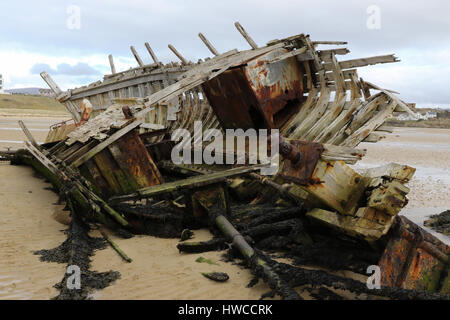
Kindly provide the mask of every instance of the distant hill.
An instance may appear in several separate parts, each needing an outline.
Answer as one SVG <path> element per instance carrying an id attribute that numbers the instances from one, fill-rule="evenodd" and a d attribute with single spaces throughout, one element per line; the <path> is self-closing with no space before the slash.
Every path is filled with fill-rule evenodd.
<path id="1" fill-rule="evenodd" d="M 4 90 L 5 92 L 13 94 L 17 94 L 32 95 L 39 95 L 39 90 L 43 88 L 29 87 L 31 88 L 24 88 L 12 89 Z"/>
<path id="2" fill-rule="evenodd" d="M 47 114 L 66 115 L 68 114 L 62 104 L 52 98 L 34 95 L 12 94 L 5 95 L 0 94 L 0 112 L 17 113 Z"/>

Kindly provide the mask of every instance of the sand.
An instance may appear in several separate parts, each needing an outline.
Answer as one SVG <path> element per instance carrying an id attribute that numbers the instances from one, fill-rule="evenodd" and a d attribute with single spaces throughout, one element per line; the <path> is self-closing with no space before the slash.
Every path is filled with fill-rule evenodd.
<path id="1" fill-rule="evenodd" d="M 259 299 L 261 295 L 269 290 L 266 284 L 260 284 L 252 288 L 245 288 L 252 278 L 250 271 L 235 265 L 220 261 L 222 252 L 211 252 L 199 254 L 180 254 L 176 248 L 178 239 L 163 239 L 147 236 L 136 236 L 131 239 L 120 239 L 111 234 L 110 237 L 133 259 L 133 263 L 126 263 L 110 247 L 96 252 L 92 260 L 92 270 L 101 271 L 115 270 L 121 272 L 121 278 L 113 285 L 93 294 L 93 299 Z M 0 299 L 48 299 L 56 295 L 56 290 L 52 286 L 61 280 L 65 269 L 65 265 L 39 262 L 38 256 L 32 254 L 33 250 L 48 249 L 58 246 L 66 238 L 61 231 L 66 228 L 67 218 L 62 212 L 62 206 L 54 205 L 58 198 L 52 191 L 44 189 L 50 185 L 34 175 L 31 168 L 10 166 L 2 162 L 0 169 L 0 262 Z M 387 139 L 375 144 L 363 144 L 368 150 L 367 156 L 355 168 L 362 168 L 392 162 L 403 163 L 417 168 L 416 174 L 410 185 L 410 203 L 401 213 L 419 223 L 428 215 L 449 209 L 450 189 L 450 130 L 440 129 L 399 128 Z M 225 283 L 217 283 L 203 277 L 200 273 L 210 271 L 227 272 L 231 279 Z M 0 139 L 22 139 L 19 132 L 8 130 L 8 137 L 0 130 Z M 206 240 L 212 237 L 207 230 L 197 230 L 194 240 Z M 200 256 L 213 260 L 217 265 L 194 262 Z M 27 119 L 37 129 L 41 123 Z M 7 127 L 8 123 L 0 118 L 1 127 Z M 98 231 L 93 231 L 90 235 L 99 236 Z M 439 236 L 449 243 L 449 237 Z"/>

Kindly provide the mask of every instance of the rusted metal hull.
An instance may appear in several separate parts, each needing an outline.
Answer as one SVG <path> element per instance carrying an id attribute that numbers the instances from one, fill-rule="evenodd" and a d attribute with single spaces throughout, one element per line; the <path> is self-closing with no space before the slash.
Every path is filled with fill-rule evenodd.
<path id="1" fill-rule="evenodd" d="M 436 238 L 403 216 L 399 216 L 397 222 L 390 235 L 387 245 L 379 262 L 381 270 L 381 283 L 386 286 L 393 287 L 399 287 L 407 289 L 424 290 L 431 292 L 439 291 L 445 294 L 450 294 L 448 284 L 449 271 L 450 267 L 449 263 L 450 247 L 446 245 Z"/>

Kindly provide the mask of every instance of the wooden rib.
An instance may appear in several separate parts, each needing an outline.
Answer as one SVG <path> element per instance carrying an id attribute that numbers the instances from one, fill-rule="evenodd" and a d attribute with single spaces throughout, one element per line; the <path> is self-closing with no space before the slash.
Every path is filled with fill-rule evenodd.
<path id="1" fill-rule="evenodd" d="M 205 36 L 201 33 L 198 34 L 199 37 L 206 46 L 211 52 L 213 54 L 216 56 L 220 55 L 219 54 L 217 50 L 215 48 Z"/>
<path id="2" fill-rule="evenodd" d="M 346 87 L 344 78 L 341 69 L 340 65 L 337 60 L 334 53 L 331 53 L 331 68 L 334 76 L 336 87 L 336 93 L 342 93 L 346 91 Z"/>
<path id="3" fill-rule="evenodd" d="M 377 128 L 383 124 L 391 115 L 397 104 L 393 99 L 390 104 L 386 105 L 382 110 L 371 119 L 363 126 L 357 130 L 344 141 L 341 145 L 345 146 L 354 147 L 358 145 L 362 141 L 371 133 Z"/>
<path id="4" fill-rule="evenodd" d="M 316 122 L 306 134 L 301 137 L 304 140 L 314 141 L 318 134 L 336 118 L 340 114 L 343 109 L 345 102 L 347 96 L 345 92 L 341 92 L 336 94 L 334 102 L 331 108 Z"/>
<path id="5" fill-rule="evenodd" d="M 343 110 L 340 114 L 330 125 L 326 126 L 323 130 L 314 141 L 316 142 L 325 143 L 327 142 L 348 123 L 352 116 L 355 111 L 360 106 L 361 102 L 358 98 L 350 102 L 350 106 L 348 110 Z"/>
<path id="6" fill-rule="evenodd" d="M 248 43 L 252 48 L 252 49 L 256 49 L 258 48 L 257 44 L 254 41 L 242 26 L 239 22 L 235 22 L 235 24 L 234 24 L 237 29 Z"/>
<path id="7" fill-rule="evenodd" d="M 113 57 L 112 54 L 109 54 L 108 58 L 109 60 L 111 71 L 112 74 L 116 74 L 116 69 L 114 63 Z"/>
<path id="8" fill-rule="evenodd" d="M 416 114 L 413 112 L 411 110 L 403 101 L 393 94 L 388 90 L 387 89 L 383 89 L 369 82 L 366 82 L 366 84 L 373 88 L 382 92 L 389 96 L 392 100 L 396 101 L 397 105 L 399 106 L 412 117 L 417 118 Z"/>
<path id="9" fill-rule="evenodd" d="M 151 57 L 153 59 L 154 63 L 158 64 L 160 63 L 157 57 L 154 53 L 148 42 L 145 42 L 145 46 Z"/>
<path id="10" fill-rule="evenodd" d="M 177 51 L 173 45 L 169 44 L 168 47 L 175 55 L 179 58 L 183 65 L 188 65 L 188 61 Z"/>
<path id="11" fill-rule="evenodd" d="M 130 49 L 133 55 L 141 68 L 142 66 L 143 68 L 144 64 L 137 52 L 135 48 L 133 47 L 135 46 L 130 46 Z"/>
<path id="12" fill-rule="evenodd" d="M 365 103 L 357 113 L 356 113 L 351 122 L 347 127 L 345 131 L 347 135 L 351 135 L 355 131 L 371 118 L 379 106 L 387 102 L 387 95 L 381 95 L 376 98 L 370 101 Z"/>

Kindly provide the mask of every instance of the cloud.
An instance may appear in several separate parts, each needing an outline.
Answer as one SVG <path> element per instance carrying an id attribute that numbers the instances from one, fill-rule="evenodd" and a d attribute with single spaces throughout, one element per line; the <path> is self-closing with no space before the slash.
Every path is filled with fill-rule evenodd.
<path id="1" fill-rule="evenodd" d="M 47 64 L 43 63 L 37 63 L 32 66 L 30 70 L 30 74 L 39 74 L 44 71 L 52 75 L 63 75 L 80 76 L 99 75 L 102 73 L 95 69 L 88 64 L 80 62 L 72 66 L 66 63 L 58 64 L 55 70 Z"/>
<path id="2" fill-rule="evenodd" d="M 362 68 L 360 74 L 369 81 L 401 92 L 404 100 L 420 104 L 437 103 L 450 103 L 450 99 L 446 85 L 450 80 L 448 73 L 450 66 L 450 20 L 448 16 L 450 1 L 427 0 L 425 7 L 422 0 L 348 0 L 344 1 L 324 0 L 314 2 L 303 0 L 278 0 L 275 5 L 272 0 L 189 1 L 181 0 L 160 1 L 154 0 L 76 0 L 44 0 L 37 2 L 18 0 L 2 2 L 2 12 L 8 12 L 3 18 L 0 33 L 0 71 L 11 75 L 9 84 L 16 87 L 19 71 L 22 85 L 28 78 L 37 81 L 36 73 L 45 70 L 52 72 L 60 86 L 70 86 L 82 79 L 100 80 L 100 73 L 109 73 L 108 54 L 113 54 L 117 71 L 137 66 L 128 46 L 134 45 L 145 63 L 150 63 L 151 59 L 143 44 L 148 41 L 160 60 L 165 63 L 178 60 L 166 46 L 172 43 L 186 58 L 195 62 L 200 58 L 211 57 L 210 53 L 196 35 L 202 31 L 220 53 L 236 48 L 241 50 L 250 48 L 232 24 L 238 20 L 261 47 L 271 39 L 286 37 L 301 33 L 310 34 L 313 40 L 346 40 L 351 53 L 339 59 L 349 59 L 393 53 L 397 54 L 401 62 L 393 65 Z M 71 29 L 66 25 L 71 14 L 66 10 L 72 3 L 80 7 L 80 29 Z M 370 15 L 367 10 L 372 4 L 380 8 L 380 29 L 372 30 L 366 26 Z M 28 54 L 17 55 L 18 48 Z M 428 52 L 435 52 L 434 58 Z M 78 63 L 88 64 L 76 67 Z"/>

